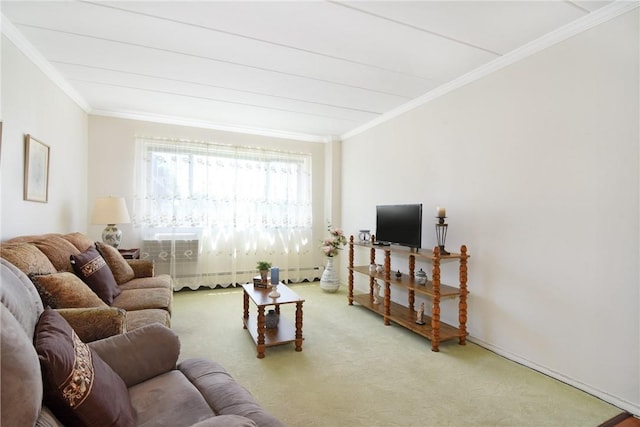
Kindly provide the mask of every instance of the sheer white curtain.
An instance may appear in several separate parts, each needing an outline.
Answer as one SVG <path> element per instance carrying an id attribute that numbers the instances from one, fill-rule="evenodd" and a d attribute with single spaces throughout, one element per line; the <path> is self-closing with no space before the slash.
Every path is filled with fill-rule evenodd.
<path id="1" fill-rule="evenodd" d="M 134 197 L 133 226 L 140 227 L 143 241 L 142 257 L 156 261 L 156 270 L 173 275 L 176 290 L 185 287 L 196 289 L 200 286 L 228 286 L 249 282 L 257 272 L 255 267 L 258 260 L 266 260 L 279 267 L 281 279 L 295 281 L 314 278 L 317 274 L 313 266 L 313 251 L 318 249 L 311 240 L 311 155 L 203 142 L 137 137 L 136 142 L 136 193 Z"/>

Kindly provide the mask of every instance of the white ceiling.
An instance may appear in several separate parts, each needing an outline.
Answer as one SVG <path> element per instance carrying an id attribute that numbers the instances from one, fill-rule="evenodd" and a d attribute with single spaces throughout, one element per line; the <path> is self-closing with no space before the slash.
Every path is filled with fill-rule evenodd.
<path id="1" fill-rule="evenodd" d="M 14 36 L 47 60 L 76 99 L 89 113 L 156 120 L 293 136 L 312 141 L 353 131 L 483 66 L 490 64 L 537 40 L 612 3 L 608 1 L 553 1 L 198 1 L 2 1 L 3 32 L 10 28 Z"/>

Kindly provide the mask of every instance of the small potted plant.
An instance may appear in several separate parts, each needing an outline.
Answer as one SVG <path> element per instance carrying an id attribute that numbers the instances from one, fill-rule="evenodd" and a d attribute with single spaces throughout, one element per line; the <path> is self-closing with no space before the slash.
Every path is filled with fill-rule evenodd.
<path id="1" fill-rule="evenodd" d="M 260 271 L 261 279 L 263 283 L 267 283 L 268 279 L 268 272 L 272 265 L 270 262 L 266 261 L 259 261 L 256 268 Z"/>

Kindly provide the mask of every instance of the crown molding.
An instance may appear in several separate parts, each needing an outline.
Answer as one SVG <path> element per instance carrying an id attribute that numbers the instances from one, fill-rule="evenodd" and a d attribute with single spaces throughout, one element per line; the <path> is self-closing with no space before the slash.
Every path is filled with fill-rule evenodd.
<path id="1" fill-rule="evenodd" d="M 91 107 L 86 101 L 62 76 L 44 57 L 41 53 L 36 50 L 20 32 L 8 18 L 1 14 L 1 31 L 8 39 L 14 43 L 23 54 L 29 59 L 55 84 L 83 110 L 87 113 L 91 112 Z"/>
<path id="2" fill-rule="evenodd" d="M 640 6 L 640 0 L 628 1 L 618 0 L 535 40 L 496 59 L 474 70 L 436 88 L 422 96 L 404 104 L 397 108 L 386 113 L 367 123 L 341 135 L 340 139 L 345 140 L 386 122 L 436 99 L 446 94 L 533 55 L 538 52 L 557 44 L 569 38 L 630 11 Z"/>
<path id="3" fill-rule="evenodd" d="M 325 143 L 330 140 L 331 136 L 325 136 L 284 131 L 272 129 L 258 128 L 235 125 L 225 124 L 201 120 L 179 118 L 170 116 L 156 115 L 145 113 L 127 112 L 103 110 L 93 110 L 89 113 L 92 115 L 143 121 L 165 124 L 199 128 L 217 130 L 228 132 L 247 134 L 285 139 L 308 142 L 321 143 Z"/>
<path id="4" fill-rule="evenodd" d="M 237 126 L 212 122 L 149 114 L 98 110 L 93 109 L 89 104 L 64 78 L 51 64 L 22 34 L 8 18 L 1 14 L 1 32 L 28 58 L 55 84 L 84 111 L 88 114 L 169 124 L 225 131 L 230 132 L 248 134 L 310 142 L 316 142 L 325 143 L 331 140 L 332 136 L 319 135 L 290 132 L 268 129 Z"/>

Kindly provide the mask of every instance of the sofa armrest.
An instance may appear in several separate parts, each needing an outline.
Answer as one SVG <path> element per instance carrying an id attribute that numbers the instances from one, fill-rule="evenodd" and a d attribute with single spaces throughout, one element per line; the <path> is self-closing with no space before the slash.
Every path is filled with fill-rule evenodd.
<path id="1" fill-rule="evenodd" d="M 57 310 L 67 321 L 72 327 L 80 339 L 85 343 L 124 333 L 126 330 L 126 314 L 125 310 L 114 307 L 98 307 L 94 308 L 65 308 Z"/>
<path id="2" fill-rule="evenodd" d="M 170 329 L 158 323 L 153 323 L 119 335 L 92 342 L 89 345 L 124 381 L 128 388 L 135 385 L 176 368 L 180 350 L 180 343 L 177 334 Z"/>
<path id="3" fill-rule="evenodd" d="M 134 260 L 127 260 L 128 263 L 132 268 L 134 272 L 135 278 L 153 277 L 155 273 L 154 270 L 154 265 L 153 261 L 147 260 L 142 260 L 136 259 Z"/>

